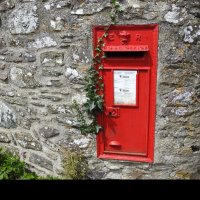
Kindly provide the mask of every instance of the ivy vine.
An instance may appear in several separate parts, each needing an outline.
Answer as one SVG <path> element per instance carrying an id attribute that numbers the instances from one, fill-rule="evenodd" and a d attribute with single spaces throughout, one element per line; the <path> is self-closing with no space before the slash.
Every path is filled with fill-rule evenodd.
<path id="1" fill-rule="evenodd" d="M 98 124 L 97 119 L 97 115 L 98 115 L 103 112 L 104 94 L 104 86 L 102 74 L 103 66 L 102 60 L 107 57 L 106 56 L 102 50 L 102 48 L 105 44 L 104 40 L 108 37 L 108 33 L 111 26 L 117 23 L 117 16 L 120 11 L 121 11 L 120 4 L 118 0 L 112 0 L 110 1 L 112 8 L 110 16 L 111 21 L 110 25 L 106 26 L 103 33 L 102 37 L 98 38 L 97 45 L 96 44 L 94 55 L 91 66 L 87 69 L 85 80 L 85 86 L 84 90 L 86 93 L 87 101 L 81 106 L 78 102 L 74 100 L 73 103 L 72 108 L 75 110 L 76 114 L 77 121 L 77 125 L 81 132 L 81 134 L 86 135 L 92 133 L 98 134 L 100 130 L 102 127 Z M 88 122 L 86 121 L 88 117 L 92 121 Z"/>

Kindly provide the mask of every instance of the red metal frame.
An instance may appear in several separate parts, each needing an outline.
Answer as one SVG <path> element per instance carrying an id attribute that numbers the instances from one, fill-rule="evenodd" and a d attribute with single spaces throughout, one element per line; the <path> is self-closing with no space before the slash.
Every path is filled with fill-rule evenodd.
<path id="1" fill-rule="evenodd" d="M 143 51 L 149 53 L 151 60 L 146 63 L 144 58 L 126 58 L 125 60 L 131 63 L 137 63 L 137 65 L 133 65 L 133 68 L 125 64 L 123 67 L 117 65 L 117 62 L 125 58 L 109 58 L 104 61 L 108 63 L 104 67 L 105 70 L 138 70 L 137 75 L 137 105 L 114 105 L 114 89 L 112 94 L 113 98 L 113 107 L 124 106 L 139 106 L 140 103 L 138 99 L 140 91 L 138 89 L 138 85 L 140 77 L 140 71 L 146 70 L 148 71 L 150 84 L 149 85 L 149 91 L 148 122 L 148 130 L 146 142 L 147 148 L 147 153 L 143 155 L 137 154 L 138 153 L 132 154 L 126 154 L 122 152 L 108 153 L 105 152 L 105 135 L 103 130 L 98 134 L 96 139 L 97 143 L 97 158 L 108 159 L 123 160 L 141 162 L 153 162 L 154 158 L 154 140 L 156 108 L 156 91 L 157 69 L 157 57 L 158 51 L 157 53 L 158 41 L 158 24 L 149 24 L 147 25 L 119 25 L 111 26 L 110 30 L 117 29 L 121 30 L 122 29 L 127 30 L 135 29 L 144 31 L 151 29 L 152 31 L 152 40 L 150 45 L 148 44 L 145 46 L 143 45 L 144 48 L 138 49 L 141 47 L 134 47 L 134 46 L 126 48 L 122 46 L 116 46 L 117 49 L 109 47 L 104 47 L 104 51 Z M 105 26 L 93 26 L 93 45 L 95 49 L 98 37 L 97 34 L 98 30 L 103 32 Z M 98 121 L 101 125 L 105 122 L 102 114 L 98 117 Z M 102 75 L 104 73 L 100 72 Z M 111 82 L 113 83 L 113 79 Z"/>

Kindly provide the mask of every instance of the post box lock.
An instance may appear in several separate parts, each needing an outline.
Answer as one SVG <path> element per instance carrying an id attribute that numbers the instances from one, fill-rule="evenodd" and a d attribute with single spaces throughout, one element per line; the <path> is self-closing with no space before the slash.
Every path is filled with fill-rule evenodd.
<path id="1" fill-rule="evenodd" d="M 107 107 L 106 108 L 106 113 L 105 114 L 109 117 L 119 117 L 120 116 L 119 113 L 119 108 Z"/>

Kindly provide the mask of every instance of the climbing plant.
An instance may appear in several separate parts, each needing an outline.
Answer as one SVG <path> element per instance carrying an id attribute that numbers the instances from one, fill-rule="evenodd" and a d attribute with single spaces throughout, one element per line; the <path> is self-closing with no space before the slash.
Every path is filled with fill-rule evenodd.
<path id="1" fill-rule="evenodd" d="M 98 38 L 97 44 L 94 50 L 94 57 L 93 57 L 91 66 L 87 69 L 85 80 L 85 86 L 84 90 L 86 93 L 87 101 L 82 106 L 76 101 L 73 102 L 73 109 L 75 110 L 77 119 L 78 126 L 81 132 L 81 134 L 86 135 L 90 133 L 93 133 L 98 134 L 100 129 L 103 128 L 98 124 L 97 119 L 97 115 L 103 112 L 104 94 L 104 88 L 103 79 L 101 71 L 103 70 L 103 65 L 102 60 L 107 57 L 106 56 L 102 50 L 102 48 L 105 44 L 105 40 L 108 36 L 108 34 L 109 30 L 112 25 L 116 24 L 117 20 L 117 16 L 120 11 L 121 11 L 120 4 L 117 0 L 112 0 L 110 1 L 112 8 L 110 16 L 111 21 L 110 25 L 106 26 L 104 30 L 104 32 L 101 37 Z M 89 122 L 85 121 L 87 116 L 88 117 L 92 120 Z"/>
<path id="2" fill-rule="evenodd" d="M 0 148 L 0 180 L 32 180 L 39 179 L 39 175 L 38 177 L 37 174 L 28 170 L 28 166 L 22 161 L 21 161 L 19 157 L 13 155 L 9 152 Z"/>

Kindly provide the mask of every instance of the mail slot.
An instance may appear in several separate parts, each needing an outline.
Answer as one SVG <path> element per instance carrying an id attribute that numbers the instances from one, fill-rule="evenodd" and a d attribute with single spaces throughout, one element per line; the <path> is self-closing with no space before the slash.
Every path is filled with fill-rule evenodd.
<path id="1" fill-rule="evenodd" d="M 102 74 L 104 85 L 104 112 L 98 116 L 98 121 L 103 127 L 97 137 L 97 154 L 98 158 L 146 162 L 153 162 L 154 156 L 154 135 L 156 104 L 156 85 L 157 63 L 158 31 L 158 24 L 149 24 L 147 25 L 117 25 L 109 27 L 108 35 L 104 40 L 104 45 L 102 49 L 105 55 L 103 62 L 103 69 L 98 73 Z M 94 57 L 96 53 L 95 50 L 97 46 L 98 40 L 105 33 L 105 26 L 93 26 L 93 37 Z"/>

